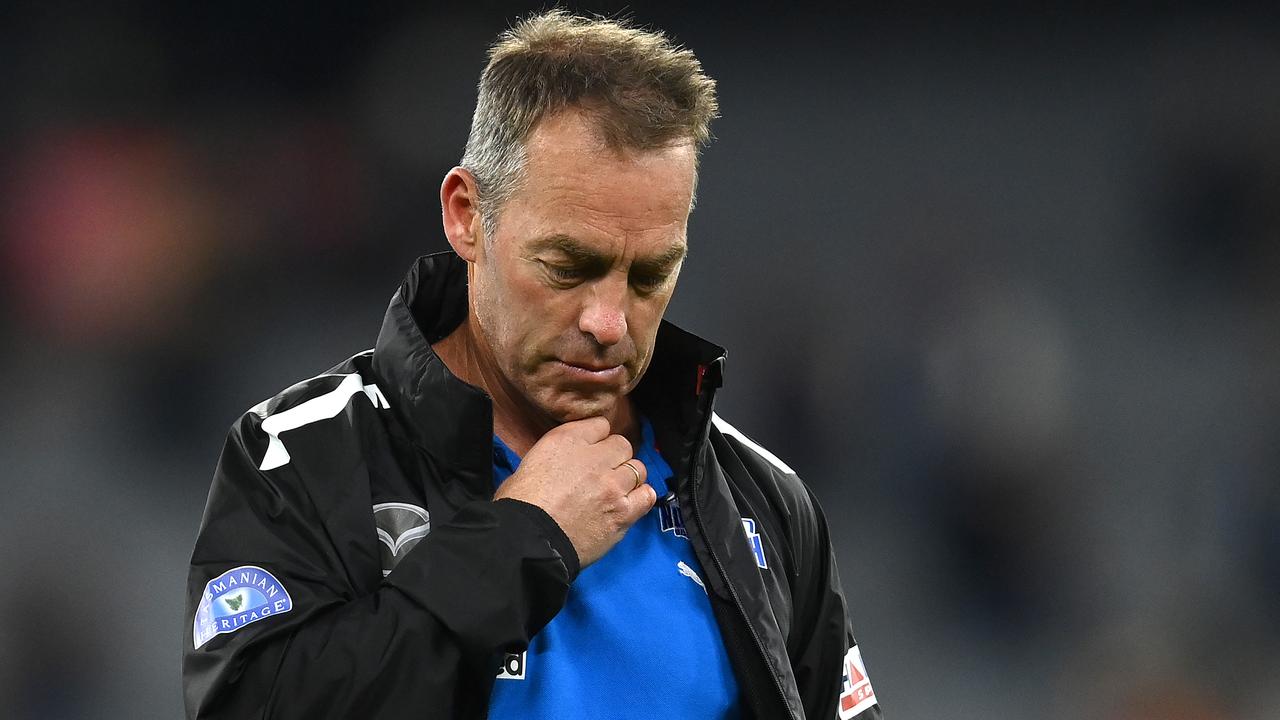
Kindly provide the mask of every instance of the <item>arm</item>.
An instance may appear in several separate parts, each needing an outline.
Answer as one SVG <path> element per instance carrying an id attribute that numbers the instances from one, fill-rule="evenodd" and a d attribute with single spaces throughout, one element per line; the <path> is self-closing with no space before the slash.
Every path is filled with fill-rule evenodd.
<path id="1" fill-rule="evenodd" d="M 352 576 L 346 556 L 361 550 L 328 524 L 341 522 L 318 514 L 292 464 L 266 473 L 259 470 L 246 443 L 261 435 L 251 414 L 234 429 L 219 462 L 190 568 L 183 669 L 187 714 L 192 717 L 481 717 L 497 670 L 497 654 L 521 649 L 559 610 L 579 565 L 568 539 L 543 510 L 517 500 L 479 501 L 462 506 L 449 523 L 436 526 L 379 585 Z M 259 619 L 233 618 L 239 628 L 209 637 L 207 630 L 196 637 L 196 615 L 202 600 L 248 610 L 257 596 L 230 592 L 225 580 L 206 595 L 207 584 L 242 565 L 262 568 L 278 586 L 269 615 Z M 288 593 L 289 604 L 276 606 L 282 593 Z"/>
<path id="2" fill-rule="evenodd" d="M 798 687 L 807 717 L 870 720 L 879 720 L 882 716 L 852 631 L 825 518 L 811 491 L 806 487 L 804 492 L 808 507 L 799 540 L 802 582 L 797 598 L 796 625 L 791 633 L 792 643 L 789 647 Z"/>

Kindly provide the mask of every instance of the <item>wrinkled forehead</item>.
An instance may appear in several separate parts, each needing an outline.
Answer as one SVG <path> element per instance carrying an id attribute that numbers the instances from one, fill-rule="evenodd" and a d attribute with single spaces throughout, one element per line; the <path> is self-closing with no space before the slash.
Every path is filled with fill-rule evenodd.
<path id="1" fill-rule="evenodd" d="M 647 150 L 614 150 L 587 132 L 583 117 L 560 116 L 548 120 L 530 139 L 522 181 L 502 213 L 501 226 L 513 222 L 523 226 L 521 235 L 561 232 L 572 235 L 574 229 L 593 229 L 606 234 L 683 236 L 693 196 L 695 148 L 691 143 Z"/>

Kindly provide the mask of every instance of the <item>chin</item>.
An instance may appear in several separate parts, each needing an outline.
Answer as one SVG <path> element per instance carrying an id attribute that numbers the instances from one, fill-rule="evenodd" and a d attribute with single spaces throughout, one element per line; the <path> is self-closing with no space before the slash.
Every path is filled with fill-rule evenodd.
<path id="1" fill-rule="evenodd" d="M 560 423 L 600 416 L 609 416 L 617 405 L 619 396 L 613 394 L 584 396 L 576 393 L 560 393 L 548 403 L 539 403 L 545 412 Z"/>

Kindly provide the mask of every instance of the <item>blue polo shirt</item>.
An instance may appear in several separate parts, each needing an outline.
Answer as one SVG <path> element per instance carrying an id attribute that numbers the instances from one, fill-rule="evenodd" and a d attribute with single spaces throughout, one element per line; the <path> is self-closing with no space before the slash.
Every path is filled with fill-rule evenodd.
<path id="1" fill-rule="evenodd" d="M 704 585 L 703 573 L 686 536 L 677 503 L 667 484 L 674 473 L 656 449 L 651 424 L 642 417 L 642 444 L 636 455 L 648 469 L 647 481 L 660 499 L 605 556 L 582 571 L 569 590 L 565 605 L 532 641 L 524 658 L 522 678 L 499 673 L 490 699 L 490 718 L 568 718 L 572 717 L 650 720 L 663 717 L 740 718 L 738 688 Z M 494 436 L 494 484 L 505 481 L 519 465 L 520 458 Z"/>

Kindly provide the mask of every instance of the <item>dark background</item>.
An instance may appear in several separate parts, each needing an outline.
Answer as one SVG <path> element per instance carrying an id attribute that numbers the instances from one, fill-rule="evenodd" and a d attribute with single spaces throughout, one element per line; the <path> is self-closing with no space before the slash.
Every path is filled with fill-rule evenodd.
<path id="1" fill-rule="evenodd" d="M 668 317 L 731 348 L 720 413 L 792 465 L 817 491 L 833 529 L 844 585 L 876 692 L 890 718 L 1274 718 L 1280 715 L 1280 454 L 1275 443 L 1280 419 L 1280 15 L 1261 5 L 1045 7 L 901 5 L 818 11 L 771 3 L 624 5 L 604 3 L 574 7 L 632 14 L 692 47 L 719 84 L 722 107 L 690 225 L 691 254 Z M 329 7 L 242 2 L 126 4 L 52 2 L 0 9 L 0 362 L 6 401 L 0 443 L 0 709 L 15 718 L 178 717 L 185 569 L 224 432 L 245 408 L 372 345 L 387 301 L 414 256 L 447 247 L 439 230 L 438 182 L 461 155 L 487 42 L 530 5 L 394 3 Z"/>

